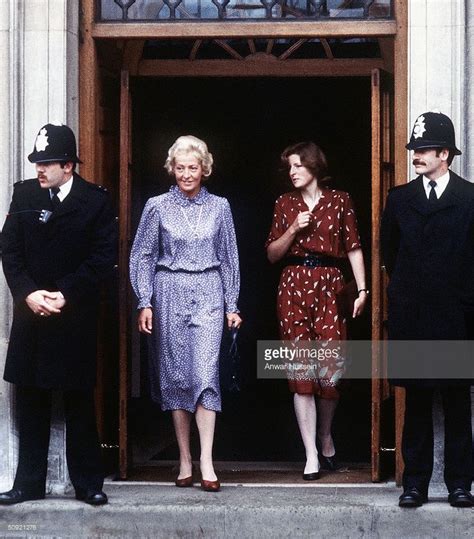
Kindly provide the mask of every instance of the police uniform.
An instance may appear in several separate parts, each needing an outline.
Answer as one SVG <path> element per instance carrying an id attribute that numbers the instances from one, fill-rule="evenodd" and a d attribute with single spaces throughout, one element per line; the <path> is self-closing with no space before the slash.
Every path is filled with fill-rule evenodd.
<path id="1" fill-rule="evenodd" d="M 465 340 L 472 338 L 472 314 L 474 310 L 474 185 L 449 171 L 449 182 L 439 199 L 429 200 L 423 181 L 423 176 L 390 191 L 382 218 L 381 237 L 382 256 L 390 278 L 388 289 L 388 339 L 407 341 Z M 454 378 L 455 358 L 446 356 L 443 360 L 449 370 L 450 361 L 454 372 L 452 378 L 438 379 L 392 379 L 392 383 L 406 388 L 406 407 L 402 446 L 405 467 L 403 478 L 404 493 L 400 499 L 400 506 L 418 506 L 426 500 L 433 467 L 433 434 L 432 401 L 435 388 L 441 392 L 445 418 L 445 461 L 444 476 L 452 505 L 469 507 L 472 500 L 469 495 L 473 470 L 470 391 L 471 380 Z M 428 112 L 418 116 L 407 149 L 415 150 L 422 149 L 449 148 L 458 156 L 461 152 L 456 148 L 454 128 L 450 119 L 442 113 Z M 390 363 L 400 365 L 404 358 L 390 357 Z M 433 357 L 427 357 L 414 357 L 420 361 L 433 361 Z M 411 496 L 414 488 L 420 494 Z"/>
<path id="2" fill-rule="evenodd" d="M 116 261 L 116 221 L 105 189 L 90 183 L 73 173 L 71 190 L 57 208 L 53 209 L 50 190 L 41 187 L 38 178 L 19 182 L 15 186 L 9 213 L 3 229 L 3 268 L 14 302 L 14 313 L 4 375 L 5 380 L 16 385 L 20 435 L 19 460 L 14 489 L 22 493 L 19 500 L 44 497 L 47 468 L 52 390 L 63 391 L 67 437 L 66 441 L 69 474 L 79 499 L 84 499 L 89 492 L 100 493 L 103 483 L 100 448 L 96 429 L 93 388 L 95 384 L 97 327 L 100 283 L 113 272 Z M 67 127 L 48 124 L 39 131 L 33 153 L 29 156 L 30 162 L 78 162 L 74 133 Z M 27 296 L 36 290 L 61 291 L 66 302 L 60 313 L 42 317 L 34 313 L 24 300 Z M 15 503 L 4 499 L 0 496 L 0 503 Z"/>

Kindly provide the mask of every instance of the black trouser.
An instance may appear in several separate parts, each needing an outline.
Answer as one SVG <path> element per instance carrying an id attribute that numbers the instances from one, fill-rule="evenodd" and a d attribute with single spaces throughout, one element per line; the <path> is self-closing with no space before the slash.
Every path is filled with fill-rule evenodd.
<path id="1" fill-rule="evenodd" d="M 473 453 L 470 387 L 466 386 L 451 387 L 440 388 L 444 414 L 445 437 L 444 450 L 444 479 L 449 492 L 459 487 L 470 490 L 473 476 Z M 402 443 L 402 451 L 405 467 L 403 478 L 403 484 L 404 488 L 416 487 L 426 494 L 433 469 L 433 423 L 432 410 L 434 389 L 413 387 L 408 387 L 406 391 L 406 400 L 405 419 Z"/>
<path id="2" fill-rule="evenodd" d="M 47 462 L 50 433 L 52 390 L 17 386 L 16 399 L 19 423 L 19 458 L 14 487 L 33 494 L 44 495 L 47 473 Z M 66 452 L 68 468 L 71 481 L 76 491 L 101 490 L 103 485 L 103 477 L 101 453 L 97 432 L 93 390 L 72 390 L 63 392 L 65 423 L 66 421 Z"/>

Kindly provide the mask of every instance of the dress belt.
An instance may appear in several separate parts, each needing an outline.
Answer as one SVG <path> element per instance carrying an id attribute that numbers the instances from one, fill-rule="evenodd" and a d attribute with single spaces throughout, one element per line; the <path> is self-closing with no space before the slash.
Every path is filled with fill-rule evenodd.
<path id="1" fill-rule="evenodd" d="M 300 265 L 308 267 L 335 267 L 340 268 L 342 262 L 340 258 L 322 255 L 308 255 L 304 257 L 296 256 L 289 256 L 284 259 L 285 265 Z"/>

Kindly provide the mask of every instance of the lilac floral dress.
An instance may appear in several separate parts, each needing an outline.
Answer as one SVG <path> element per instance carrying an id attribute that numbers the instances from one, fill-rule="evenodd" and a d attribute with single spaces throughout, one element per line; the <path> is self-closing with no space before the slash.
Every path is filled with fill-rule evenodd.
<path id="1" fill-rule="evenodd" d="M 198 404 L 210 410 L 221 411 L 221 399 L 219 381 L 219 353 L 225 313 L 236 312 L 240 281 L 238 255 L 234 227 L 230 207 L 227 199 L 210 194 L 203 186 L 197 196 L 191 199 L 181 192 L 177 186 L 172 186 L 168 193 L 149 199 L 144 209 L 132 248 L 130 260 L 130 275 L 132 286 L 138 299 L 138 309 L 149 307 L 153 309 L 152 351 L 150 359 L 152 398 L 160 403 L 163 410 L 183 409 L 194 413 Z"/>

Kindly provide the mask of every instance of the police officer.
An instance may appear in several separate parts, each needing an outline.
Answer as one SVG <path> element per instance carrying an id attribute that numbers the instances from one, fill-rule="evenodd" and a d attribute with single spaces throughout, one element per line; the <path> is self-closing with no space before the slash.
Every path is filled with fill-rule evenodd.
<path id="1" fill-rule="evenodd" d="M 0 504 L 6 505 L 45 497 L 51 410 L 51 395 L 53 390 L 62 390 L 66 425 L 66 449 L 69 474 L 78 499 L 95 506 L 107 503 L 107 495 L 102 492 L 103 482 L 101 455 L 96 426 L 93 389 L 95 384 L 97 325 L 100 283 L 112 273 L 116 258 L 116 224 L 106 190 L 86 181 L 75 172 L 76 163 L 81 162 L 77 156 L 75 135 L 66 125 L 47 124 L 39 130 L 32 153 L 27 158 L 36 165 L 37 178 L 15 183 L 10 210 L 3 227 L 3 269 L 14 300 L 14 313 L 4 375 L 5 380 L 16 385 L 16 399 L 19 427 L 19 462 L 12 490 L 0 494 Z"/>
<path id="2" fill-rule="evenodd" d="M 474 185 L 455 174 L 449 168 L 454 157 L 462 152 L 456 147 L 454 126 L 447 116 L 438 112 L 427 112 L 417 117 L 407 149 L 413 151 L 413 164 L 418 177 L 409 183 L 393 188 L 389 193 L 382 219 L 381 238 L 382 255 L 390 280 L 388 287 L 388 339 L 431 342 L 441 340 L 461 342 L 472 338 L 472 324 L 474 309 Z M 405 467 L 403 477 L 404 491 L 399 500 L 400 507 L 418 507 L 427 500 L 429 484 L 433 468 L 433 432 L 432 403 L 434 390 L 440 390 L 445 418 L 445 447 L 444 478 L 449 493 L 448 501 L 454 507 L 471 507 L 473 499 L 470 492 L 473 472 L 473 458 L 470 393 L 471 380 L 456 375 L 457 357 L 448 354 L 441 357 L 441 364 L 447 368 L 439 379 L 424 379 L 396 374 L 391 382 L 406 389 L 406 407 L 402 443 L 402 451 Z M 417 356 L 404 363 L 412 369 L 421 362 L 432 368 L 436 347 L 423 348 L 417 343 Z M 390 363 L 397 368 L 402 367 L 405 357 L 390 356 Z"/>

